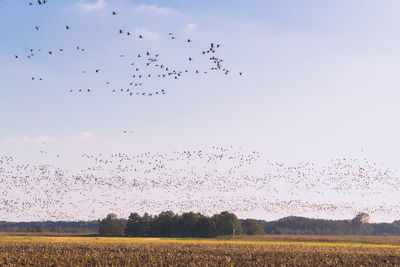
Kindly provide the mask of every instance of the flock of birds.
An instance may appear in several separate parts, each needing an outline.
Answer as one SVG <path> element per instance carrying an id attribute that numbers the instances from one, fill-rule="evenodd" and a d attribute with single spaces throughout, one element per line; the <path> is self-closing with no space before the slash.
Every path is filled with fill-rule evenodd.
<path id="1" fill-rule="evenodd" d="M 24 218 L 58 220 L 96 219 L 110 211 L 114 212 L 124 217 L 132 211 L 157 213 L 163 210 L 172 210 L 176 212 L 197 211 L 212 215 L 215 211 L 229 210 L 243 216 L 256 210 L 261 214 L 268 216 L 280 216 L 304 214 L 313 214 L 342 217 L 346 216 L 350 218 L 362 210 L 374 215 L 393 213 L 400 208 L 400 199 L 386 199 L 391 194 L 396 194 L 400 189 L 400 172 L 387 169 L 381 165 L 369 162 L 364 159 L 336 159 L 325 165 L 308 162 L 302 162 L 292 165 L 265 160 L 258 151 L 246 151 L 240 147 L 215 147 L 205 150 L 195 150 L 175 151 L 164 153 L 145 152 L 141 153 L 85 154 L 68 162 L 75 162 L 74 166 L 63 166 L 66 158 L 62 155 L 49 153 L 41 156 L 46 164 L 22 163 L 10 156 L 0 157 L 0 216 L 7 218 L 20 215 Z M 354 196 L 358 196 L 359 203 L 354 202 Z M 375 202 L 370 199 L 381 200 Z M 350 200 L 345 198 L 351 196 Z"/>
<path id="2" fill-rule="evenodd" d="M 220 72 L 226 75 L 230 74 L 231 70 L 223 66 L 224 59 L 218 57 L 218 51 L 221 47 L 221 44 L 215 43 L 210 43 L 209 47 L 201 51 L 193 52 L 195 56 L 188 56 L 186 60 L 188 66 L 180 69 L 172 64 L 168 64 L 162 60 L 162 55 L 156 52 L 144 51 L 137 53 L 136 59 L 131 61 L 126 67 L 132 69 L 127 80 L 130 80 L 122 87 L 109 89 L 113 93 L 124 93 L 129 96 L 158 96 L 165 95 L 168 90 L 164 88 L 156 89 L 149 88 L 148 82 L 159 79 L 163 81 L 168 80 L 178 80 L 189 74 L 198 75 L 205 75 L 211 72 Z M 45 50 L 42 48 L 29 48 L 25 55 L 14 55 L 15 59 L 19 60 L 24 58 L 29 60 L 38 55 L 45 55 L 52 56 L 58 53 L 63 53 L 68 50 L 65 48 L 60 48 L 49 50 Z M 133 32 L 125 29 L 118 29 L 116 34 L 139 40 L 147 39 L 145 34 Z M 200 69 L 200 66 L 196 67 L 195 63 L 200 56 L 205 57 L 211 64 L 205 69 Z M 71 93 L 93 93 L 96 88 L 79 88 L 67 90 Z M 99 75 L 103 72 L 101 68 L 97 68 L 93 70 L 81 70 L 82 75 L 92 72 Z M 176 42 L 180 40 L 173 32 L 168 33 L 168 39 Z M 48 2 L 43 0 L 39 0 L 36 2 L 30 2 L 27 4 L 39 6 L 46 4 Z M 44 77 L 38 77 L 33 75 L 29 78 L 33 81 L 43 81 Z M 189 47 L 194 41 L 189 38 L 181 41 Z M 68 24 L 64 26 L 64 31 L 74 31 Z M 112 88 L 114 82 L 106 80 L 105 85 Z M 85 49 L 77 44 L 76 51 L 85 52 Z M 34 31 L 41 31 L 41 25 L 34 25 Z M 112 11 L 111 16 L 118 16 L 118 12 Z M 128 56 L 123 54 L 119 54 L 120 59 Z M 243 75 L 243 72 L 238 72 L 239 77 Z"/>
<path id="3" fill-rule="evenodd" d="M 47 3 L 47 0 L 38 0 L 35 2 L 29 2 L 28 4 L 29 6 L 38 5 L 43 5 Z"/>
<path id="4" fill-rule="evenodd" d="M 109 155 L 99 154 L 84 154 L 67 162 L 78 162 L 86 167 L 70 166 L 62 166 L 66 159 L 61 153 L 51 154 L 44 148 L 39 152 L 44 163 L 39 164 L 19 162 L 11 156 L 0 156 L 0 217 L 5 218 L 41 220 L 42 219 L 57 220 L 96 219 L 112 211 L 124 217 L 132 211 L 157 213 L 163 210 L 172 210 L 176 212 L 197 211 L 210 215 L 216 211 L 228 210 L 241 214 L 250 213 L 257 210 L 268 214 L 317 213 L 354 215 L 360 212 L 360 203 L 349 202 L 342 196 L 351 196 L 358 195 L 360 200 L 368 200 L 372 197 L 383 196 L 400 191 L 400 173 L 362 159 L 337 159 L 325 166 L 318 166 L 312 162 L 299 163 L 291 166 L 263 159 L 258 151 L 245 151 L 241 148 L 231 147 L 214 147 L 208 150 L 196 150 L 174 151 L 170 153 L 159 153 L 147 152 L 134 154 L 118 153 Z M 145 89 L 149 80 L 178 80 L 187 75 L 205 75 L 211 72 L 219 72 L 227 76 L 234 72 L 223 66 L 224 60 L 218 54 L 221 44 L 214 42 L 204 49 L 186 59 L 187 68 L 176 68 L 164 61 L 160 52 L 142 51 L 126 66 L 132 69 L 129 80 L 125 87 L 108 89 L 113 93 L 124 93 L 130 96 L 154 96 L 166 94 L 166 89 Z M 31 60 L 38 56 L 52 56 L 64 53 L 66 48 L 47 50 L 40 48 L 30 48 L 25 55 L 13 55 L 16 60 Z M 400 202 L 368 204 L 361 209 L 370 213 L 392 213 L 400 208 Z M 116 29 L 115 34 L 139 40 L 146 39 L 146 35 L 124 29 Z M 170 42 L 180 42 L 190 47 L 195 41 L 191 39 L 182 39 L 172 33 L 167 33 Z M 211 64 L 208 69 L 197 68 L 196 63 L 199 57 L 204 58 Z M 94 88 L 69 89 L 69 93 L 92 93 Z M 89 70 L 79 70 L 83 74 L 92 73 L 98 75 L 103 73 L 102 67 Z M 45 0 L 39 0 L 35 2 L 28 2 L 28 6 L 43 6 L 49 2 Z M 79 53 L 85 53 L 88 49 L 79 45 L 72 48 Z M 44 81 L 41 75 L 29 77 L 33 81 Z M 105 81 L 106 88 L 113 87 L 113 81 Z M 73 27 L 65 25 L 63 31 L 74 31 Z M 122 134 L 134 134 L 133 130 L 125 129 Z M 34 25 L 33 30 L 42 31 L 41 25 Z M 128 58 L 126 54 L 120 54 L 115 57 Z M 334 197 L 327 200 L 327 191 Z M 113 11 L 110 16 L 118 16 L 118 12 Z M 237 72 L 240 77 L 244 72 Z"/>

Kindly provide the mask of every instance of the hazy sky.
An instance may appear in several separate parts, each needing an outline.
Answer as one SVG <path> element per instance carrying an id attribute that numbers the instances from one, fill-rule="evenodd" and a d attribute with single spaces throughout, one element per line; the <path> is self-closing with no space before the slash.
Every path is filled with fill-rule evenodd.
<path id="1" fill-rule="evenodd" d="M 296 0 L 278 1 L 257 0 L 243 1 L 234 0 L 202 1 L 187 0 L 143 1 L 123 0 L 63 1 L 50 0 L 44 6 L 28 6 L 28 1 L 2 0 L 0 6 L 0 155 L 12 155 L 21 162 L 53 162 L 55 153 L 66 157 L 62 164 L 72 165 L 79 164 L 80 153 L 151 152 L 191 149 L 205 149 L 214 146 L 240 146 L 250 150 L 257 150 L 270 161 L 291 163 L 301 161 L 325 162 L 332 158 L 347 157 L 365 158 L 393 169 L 400 167 L 400 127 L 398 122 L 400 91 L 400 53 L 398 48 L 400 44 L 400 3 L 396 1 L 349 0 L 325 1 Z M 167 89 L 167 95 L 155 97 L 130 97 L 125 94 L 112 94 L 111 90 L 126 87 L 131 70 L 128 63 L 144 51 L 158 52 L 169 65 L 186 66 L 187 55 L 194 55 L 196 65 L 205 68 L 206 64 L 200 58 L 200 52 L 208 47 L 211 42 L 221 43 L 220 55 L 231 72 L 228 76 L 214 73 L 200 76 L 189 75 L 179 80 L 165 83 L 154 81 L 148 87 Z M 117 33 L 120 28 L 145 35 L 144 40 L 130 39 Z M 14 55 L 25 55 L 30 48 L 41 48 L 44 52 L 29 60 L 25 58 L 15 59 Z M 90 94 L 69 93 L 69 89 L 92 89 Z M 62 47 L 65 52 L 48 56 L 47 50 L 55 51 Z M 39 153 L 44 143 L 49 154 L 45 157 Z M 168 32 L 172 32 L 178 37 L 175 43 L 169 39 Z M 75 50 L 78 45 L 86 49 L 81 54 Z M 31 80 L 31 76 L 42 77 L 43 81 Z M 190 47 L 184 41 L 190 37 L 193 41 Z M 134 134 L 124 135 L 123 130 L 132 130 Z M 102 69 L 99 74 L 93 73 L 96 68 Z M 111 11 L 117 11 L 117 16 L 112 16 Z M 65 25 L 69 25 L 72 30 L 65 30 Z"/>

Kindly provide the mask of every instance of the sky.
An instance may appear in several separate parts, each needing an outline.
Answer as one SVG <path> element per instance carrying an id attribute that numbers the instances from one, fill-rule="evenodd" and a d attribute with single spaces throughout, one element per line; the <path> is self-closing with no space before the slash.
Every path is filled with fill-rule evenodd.
<path id="1" fill-rule="evenodd" d="M 398 122 L 400 90 L 399 59 L 399 2 L 362 0 L 342 1 L 289 0 L 285 1 L 250 0 L 245 2 L 236 0 L 204 1 L 185 0 L 145 1 L 122 0 L 74 1 L 49 1 L 43 6 L 29 6 L 27 1 L 2 0 L 0 7 L 0 155 L 12 155 L 18 163 L 53 164 L 78 171 L 82 164 L 80 155 L 84 153 L 123 153 L 162 152 L 195 149 L 210 149 L 214 146 L 241 147 L 247 151 L 259 151 L 264 160 L 294 164 L 308 161 L 322 166 L 337 158 L 357 158 L 380 164 L 397 174 L 400 145 L 400 128 Z M 128 62 L 137 60 L 136 55 L 145 51 L 158 52 L 168 64 L 192 70 L 207 67 L 199 52 L 207 48 L 212 41 L 221 44 L 219 55 L 231 72 L 227 75 L 216 73 L 198 76 L 191 74 L 176 81 L 149 80 L 149 88 L 165 88 L 167 94 L 156 97 L 130 97 L 126 94 L 113 94 L 110 90 L 122 88 L 128 83 L 132 70 Z M 248 210 L 240 215 L 269 219 L 283 215 Z M 373 187 L 368 198 L 350 195 L 347 203 L 357 202 L 363 208 L 377 189 Z M 397 218 L 395 213 L 372 213 L 373 221 L 390 221 Z M 44 52 L 30 59 L 23 57 L 15 60 L 14 55 L 25 55 L 30 48 L 42 48 Z M 120 28 L 146 37 L 140 41 L 117 33 Z M 8 212 L 2 216 L 16 220 L 32 218 Z M 321 214 L 305 211 L 298 214 L 331 218 L 331 214 Z M 354 214 L 349 211 L 335 214 L 334 218 L 351 218 Z M 75 90 L 91 88 L 90 94 L 78 94 Z M 399 206 L 400 199 L 386 200 L 390 205 Z M 195 58 L 191 66 L 185 60 L 192 54 Z M 41 77 L 44 81 L 31 81 L 31 76 Z M 291 199 L 281 192 L 275 198 Z M 308 193 L 297 189 L 300 199 Z M 170 40 L 170 31 L 177 37 L 176 42 Z M 245 171 L 256 173 L 260 170 L 255 167 Z M 318 196 L 309 201 L 322 201 L 324 197 Z M 190 46 L 184 42 L 189 38 L 194 41 Z M 46 55 L 47 50 L 55 51 L 53 56 Z M 77 52 L 75 46 L 79 46 L 86 51 Z M 54 155 L 62 155 L 64 160 L 55 159 Z M 250 189 L 243 197 L 253 195 Z M 128 136 L 122 131 L 133 131 Z M 98 75 L 94 69 L 102 69 Z M 39 153 L 45 149 L 49 154 Z"/>

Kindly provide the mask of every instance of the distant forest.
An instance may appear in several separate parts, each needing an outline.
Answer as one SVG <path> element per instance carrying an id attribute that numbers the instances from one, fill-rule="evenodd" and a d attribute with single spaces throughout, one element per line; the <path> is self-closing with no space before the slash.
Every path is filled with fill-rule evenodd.
<path id="1" fill-rule="evenodd" d="M 118 219 L 115 215 L 111 214 L 102 220 L 69 222 L 68 221 L 23 222 L 12 222 L 0 221 L 0 232 L 31 232 L 70 233 L 78 233 L 97 234 L 105 236 L 128 236 L 175 237 L 212 237 L 222 235 L 231 235 L 246 234 L 250 235 L 259 234 L 292 235 L 396 235 L 400 236 L 400 219 L 391 223 L 369 223 L 369 214 L 361 213 L 351 220 L 334 220 L 316 219 L 292 216 L 283 218 L 275 221 L 271 221 L 248 219 L 238 219 L 236 215 L 228 212 L 223 212 L 210 217 L 197 213 L 184 213 L 180 215 L 167 211 L 154 216 L 148 215 L 147 213 L 142 216 L 136 213 L 131 213 L 128 219 Z"/>
<path id="2" fill-rule="evenodd" d="M 99 226 L 100 220 L 95 220 L 93 221 L 44 221 L 40 222 L 36 221 L 28 222 L 14 222 L 0 221 L 0 232 L 38 232 L 67 233 L 96 233 Z"/>

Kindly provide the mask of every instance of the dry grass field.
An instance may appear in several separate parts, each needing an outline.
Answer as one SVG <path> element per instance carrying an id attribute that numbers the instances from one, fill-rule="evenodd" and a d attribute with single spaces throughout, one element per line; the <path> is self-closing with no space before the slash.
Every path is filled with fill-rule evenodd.
<path id="1" fill-rule="evenodd" d="M 373 244 L 392 245 L 396 245 L 400 246 L 400 236 L 356 236 L 320 235 L 258 235 L 250 236 L 242 235 L 234 238 L 234 240 L 259 241 L 260 242 L 271 241 L 286 241 L 309 242 L 319 242 L 326 243 L 324 242 L 335 243 L 352 243 Z M 221 237 L 216 240 L 227 240 L 230 238 Z"/>
<path id="2" fill-rule="evenodd" d="M 66 237 L 32 236 L 11 236 L 1 235 L 0 240 L 0 266 L 143 266 L 400 266 L 400 237 L 355 237 L 289 236 L 267 236 L 209 239 L 140 238 Z"/>

